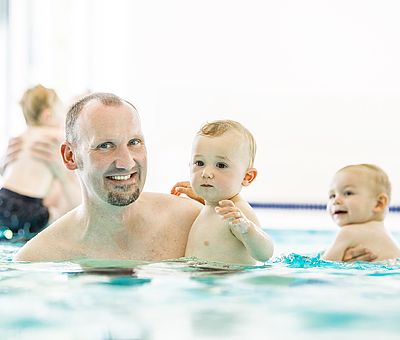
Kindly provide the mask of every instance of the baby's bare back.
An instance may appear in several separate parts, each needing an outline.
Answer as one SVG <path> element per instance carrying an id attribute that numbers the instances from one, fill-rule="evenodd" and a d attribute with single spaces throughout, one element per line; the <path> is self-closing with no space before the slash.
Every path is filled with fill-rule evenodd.
<path id="1" fill-rule="evenodd" d="M 399 246 L 381 221 L 372 221 L 362 224 L 355 224 L 342 227 L 333 243 L 324 254 L 322 258 L 326 260 L 337 261 L 342 261 L 344 254 L 347 249 L 360 246 L 367 248 L 377 257 L 375 261 L 380 261 L 390 259 L 400 258 L 400 250 Z"/>
<path id="2" fill-rule="evenodd" d="M 22 149 L 18 155 L 17 159 L 7 166 L 4 173 L 4 181 L 3 186 L 8 189 L 18 193 L 22 195 L 39 198 L 44 198 L 49 191 L 53 180 L 53 175 L 49 168 L 44 162 L 34 158 L 30 149 L 35 143 L 44 139 L 45 138 L 53 137 L 59 139 L 61 139 L 60 130 L 46 127 L 30 127 L 20 136 L 23 142 Z"/>
<path id="3" fill-rule="evenodd" d="M 368 223 L 363 226 L 358 227 L 354 226 L 344 227 L 347 228 L 352 227 L 353 229 L 354 236 L 351 241 L 354 246 L 361 244 L 365 247 L 372 251 L 378 258 L 374 261 L 379 261 L 389 259 L 400 258 L 400 250 L 399 246 L 392 236 L 384 226 L 383 223 L 376 222 L 378 223 Z"/>

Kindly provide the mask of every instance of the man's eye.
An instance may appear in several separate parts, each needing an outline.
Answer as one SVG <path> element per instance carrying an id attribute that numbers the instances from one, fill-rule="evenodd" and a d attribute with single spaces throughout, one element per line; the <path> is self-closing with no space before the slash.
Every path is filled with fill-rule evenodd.
<path id="1" fill-rule="evenodd" d="M 203 166 L 204 164 L 204 162 L 199 160 L 197 161 L 196 162 L 195 160 L 194 165 L 200 166 Z"/>
<path id="2" fill-rule="evenodd" d="M 129 141 L 129 145 L 138 145 L 142 143 L 142 140 L 137 138 L 135 138 Z"/>
<path id="3" fill-rule="evenodd" d="M 113 147 L 113 144 L 110 142 L 104 142 L 106 143 L 102 143 L 97 146 L 98 149 L 109 149 Z"/>
<path id="4" fill-rule="evenodd" d="M 221 168 L 221 169 L 229 167 L 228 166 L 228 165 L 224 163 L 220 162 L 219 161 L 216 165 L 217 168 Z"/>

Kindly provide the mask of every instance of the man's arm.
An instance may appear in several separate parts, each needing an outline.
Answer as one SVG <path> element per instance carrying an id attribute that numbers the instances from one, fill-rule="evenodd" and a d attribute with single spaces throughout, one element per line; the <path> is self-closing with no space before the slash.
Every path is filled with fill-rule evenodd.
<path id="1" fill-rule="evenodd" d="M 363 245 L 356 245 L 358 246 L 347 248 L 345 251 L 342 260 L 344 262 L 366 261 L 369 262 L 373 261 L 377 259 L 377 255 L 367 248 L 362 246 Z"/>
<path id="2" fill-rule="evenodd" d="M 46 233 L 43 231 L 37 235 L 26 243 L 16 254 L 13 259 L 13 261 L 34 262 L 40 262 L 62 260 L 66 260 L 63 258 L 59 258 L 54 248 L 55 244 L 53 239 Z"/>
<path id="3" fill-rule="evenodd" d="M 43 250 L 47 247 L 45 243 L 40 241 L 40 240 L 41 239 L 36 236 L 33 238 L 24 245 L 16 254 L 13 259 L 13 261 L 18 261 L 28 262 L 47 261 L 43 259 Z"/>
<path id="4" fill-rule="evenodd" d="M 73 245 L 71 242 L 71 237 L 73 240 L 75 227 L 76 226 L 81 224 L 75 219 L 76 209 L 63 216 L 51 225 L 40 232 L 23 246 L 16 254 L 13 259 L 15 261 L 35 262 L 56 261 L 61 261 L 70 260 L 77 248 L 73 249 Z"/>

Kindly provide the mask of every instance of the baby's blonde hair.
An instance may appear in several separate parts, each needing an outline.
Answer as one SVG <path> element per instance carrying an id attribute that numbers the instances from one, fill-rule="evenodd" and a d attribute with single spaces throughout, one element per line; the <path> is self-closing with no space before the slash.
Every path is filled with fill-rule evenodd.
<path id="1" fill-rule="evenodd" d="M 59 99 L 54 89 L 47 88 L 39 84 L 25 91 L 20 101 L 20 103 L 27 125 L 38 125 L 41 115 L 45 109 L 54 109 L 57 104 L 59 103 Z"/>
<path id="2" fill-rule="evenodd" d="M 244 137 L 248 144 L 249 154 L 250 158 L 249 167 L 252 167 L 254 163 L 256 152 L 256 142 L 253 136 L 250 131 L 237 121 L 231 120 L 217 120 L 208 122 L 201 127 L 197 134 L 198 135 L 213 137 L 217 137 L 222 135 L 228 131 L 234 130 L 240 133 Z"/>
<path id="3" fill-rule="evenodd" d="M 391 184 L 388 176 L 384 170 L 377 166 L 373 164 L 356 164 L 352 165 L 346 166 L 339 170 L 338 172 L 345 170 L 356 169 L 363 169 L 368 171 L 374 182 L 376 186 L 377 193 L 385 193 L 388 197 L 389 202 L 391 198 Z"/>

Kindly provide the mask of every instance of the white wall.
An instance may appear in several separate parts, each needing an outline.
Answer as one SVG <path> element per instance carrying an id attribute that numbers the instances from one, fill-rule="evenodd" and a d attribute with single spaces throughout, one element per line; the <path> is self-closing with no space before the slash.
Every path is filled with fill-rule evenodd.
<path id="1" fill-rule="evenodd" d="M 55 87 L 66 100 L 88 88 L 95 91 L 110 91 L 126 97 L 137 106 L 141 114 L 149 148 L 150 166 L 146 190 L 167 192 L 175 181 L 188 178 L 188 163 L 192 138 L 199 126 L 207 120 L 226 118 L 239 120 L 253 132 L 258 142 L 258 154 L 256 160 L 259 176 L 253 186 L 246 189 L 245 196 L 252 201 L 268 201 L 325 202 L 330 178 L 338 168 L 350 163 L 371 162 L 383 166 L 393 181 L 393 204 L 400 203 L 400 161 L 397 150 L 398 128 L 395 121 L 400 108 L 400 23 L 398 16 L 400 5 L 398 1 L 347 0 L 343 1 L 268 1 L 188 0 L 150 1 L 82 1 L 20 0 L 22 4 L 33 7 L 30 47 L 31 60 L 22 62 L 27 71 L 12 89 L 16 99 L 26 86 L 39 82 Z M 15 105 L 15 117 L 19 114 Z"/>

